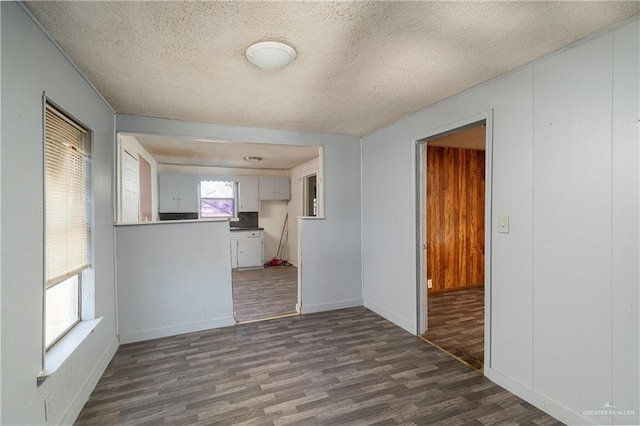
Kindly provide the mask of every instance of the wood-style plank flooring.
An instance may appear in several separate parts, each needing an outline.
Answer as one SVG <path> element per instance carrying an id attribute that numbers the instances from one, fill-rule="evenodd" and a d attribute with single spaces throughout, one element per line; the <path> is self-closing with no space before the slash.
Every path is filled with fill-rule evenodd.
<path id="1" fill-rule="evenodd" d="M 155 425 L 164 424 L 187 425 L 386 425 L 409 424 L 484 425 L 500 424 L 555 425 L 557 421 L 436 348 L 422 341 L 365 308 L 353 308 L 341 310 L 258 322 L 124 345 L 120 347 L 78 418 L 77 425 Z"/>
<path id="2" fill-rule="evenodd" d="M 423 334 L 424 338 L 435 344 L 479 370 L 482 370 L 484 361 L 484 288 L 481 287 L 428 295 L 427 299 L 428 305 L 428 331 Z"/>
<path id="3" fill-rule="evenodd" d="M 291 266 L 275 266 L 262 269 L 240 271 L 235 269 L 232 274 L 233 284 L 233 296 L 234 310 L 237 321 L 246 321 L 260 319 L 289 314 L 296 312 L 298 277 L 297 267 Z"/>

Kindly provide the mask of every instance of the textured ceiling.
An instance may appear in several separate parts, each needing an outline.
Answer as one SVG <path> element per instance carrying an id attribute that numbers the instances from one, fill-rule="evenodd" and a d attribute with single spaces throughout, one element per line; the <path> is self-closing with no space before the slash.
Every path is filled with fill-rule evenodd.
<path id="1" fill-rule="evenodd" d="M 216 141 L 183 139 L 142 135 L 132 135 L 154 158 L 159 164 L 201 166 L 207 166 L 260 169 L 280 169 L 287 170 L 319 156 L 319 147 L 309 146 L 296 146 L 288 145 L 220 142 Z M 255 163 L 245 161 L 244 158 L 249 156 L 259 157 L 263 160 Z"/>
<path id="2" fill-rule="evenodd" d="M 321 131 L 362 136 L 409 114 L 543 56 L 638 13 L 640 2 L 197 2 L 100 2 L 29 2 L 25 4 L 118 113 L 215 123 Z M 277 73 L 262 72 L 246 61 L 243 51 L 253 42 L 268 40 L 288 41 L 299 53 L 294 64 Z"/>

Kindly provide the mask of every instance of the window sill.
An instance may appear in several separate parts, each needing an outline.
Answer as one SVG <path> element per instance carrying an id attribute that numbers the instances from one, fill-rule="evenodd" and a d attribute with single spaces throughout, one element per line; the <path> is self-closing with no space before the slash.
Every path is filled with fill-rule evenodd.
<path id="1" fill-rule="evenodd" d="M 71 330 L 44 355 L 44 371 L 38 375 L 37 380 L 38 385 L 45 381 L 48 377 L 54 374 L 66 361 L 71 355 L 93 331 L 102 319 L 102 317 L 91 320 L 81 321 Z"/>

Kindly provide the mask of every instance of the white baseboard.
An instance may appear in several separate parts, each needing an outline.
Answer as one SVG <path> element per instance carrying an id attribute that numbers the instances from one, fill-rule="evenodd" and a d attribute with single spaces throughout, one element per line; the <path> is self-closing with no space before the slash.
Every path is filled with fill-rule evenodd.
<path id="1" fill-rule="evenodd" d="M 364 302 L 364 306 L 379 315 L 409 332 L 414 335 L 417 334 L 416 324 L 406 320 L 402 318 L 382 307 L 372 302 L 365 299 Z"/>
<path id="2" fill-rule="evenodd" d="M 121 344 L 131 343 L 159 338 L 172 336 L 211 329 L 231 326 L 235 324 L 234 317 L 230 316 L 217 319 L 182 325 L 163 328 L 150 330 L 141 331 L 133 333 L 122 333 L 121 329 L 120 340 Z"/>
<path id="3" fill-rule="evenodd" d="M 72 425 L 76 420 L 85 404 L 86 403 L 116 352 L 119 346 L 118 338 L 116 337 L 111 343 L 96 366 L 94 370 L 77 396 L 65 413 L 60 421 L 60 424 L 67 425 Z"/>
<path id="4" fill-rule="evenodd" d="M 341 301 L 321 304 L 309 305 L 304 304 L 301 306 L 302 314 L 306 314 L 342 309 L 362 306 L 362 299 L 352 299 L 354 300 Z"/>
<path id="5" fill-rule="evenodd" d="M 521 383 L 512 379 L 496 370 L 485 366 L 484 375 L 492 381 L 536 407 L 566 424 L 575 424 L 586 425 L 597 424 L 594 420 L 584 417 L 572 410 L 559 404 L 544 396 L 536 392 L 532 389 Z"/>

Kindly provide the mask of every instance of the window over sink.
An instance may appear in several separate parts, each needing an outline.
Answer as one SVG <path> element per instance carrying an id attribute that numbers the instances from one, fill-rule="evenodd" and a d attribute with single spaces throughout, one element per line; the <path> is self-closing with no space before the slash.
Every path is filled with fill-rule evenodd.
<path id="1" fill-rule="evenodd" d="M 204 180 L 200 182 L 200 218 L 211 218 L 226 217 L 231 218 L 236 217 L 236 183 L 233 181 L 218 181 Z"/>

